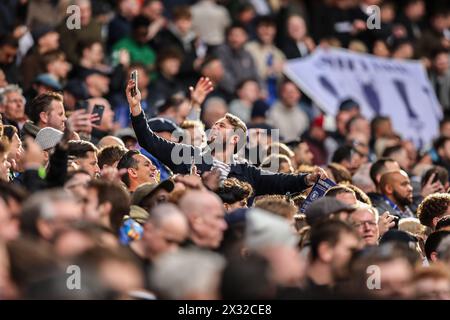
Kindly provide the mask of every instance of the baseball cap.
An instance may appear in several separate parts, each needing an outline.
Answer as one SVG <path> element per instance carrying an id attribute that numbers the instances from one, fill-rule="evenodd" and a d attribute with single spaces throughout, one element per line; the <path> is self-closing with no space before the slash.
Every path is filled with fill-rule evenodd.
<path id="1" fill-rule="evenodd" d="M 159 189 L 164 189 L 168 192 L 174 191 L 173 190 L 175 186 L 175 185 L 173 181 L 168 179 L 168 180 L 161 181 L 161 182 L 157 184 L 153 183 L 145 183 L 139 186 L 135 191 L 132 196 L 132 197 L 131 201 L 132 205 L 138 205 L 148 196 L 152 194 Z"/>
<path id="2" fill-rule="evenodd" d="M 34 83 L 41 84 L 46 86 L 56 91 L 61 91 L 62 89 L 62 87 L 58 80 L 51 75 L 47 73 L 42 73 L 44 74 L 40 74 L 35 78 Z"/>
<path id="3" fill-rule="evenodd" d="M 355 211 L 356 207 L 344 203 L 334 198 L 326 196 L 313 202 L 312 202 L 305 212 L 306 222 L 311 226 L 335 213 L 342 211 L 351 212 Z"/>
<path id="4" fill-rule="evenodd" d="M 179 126 L 169 119 L 159 117 L 157 118 L 153 118 L 149 120 L 148 119 L 148 124 L 151 130 L 155 132 L 168 132 L 172 133 L 176 131 L 179 132 L 183 132 L 183 131 Z"/>
<path id="5" fill-rule="evenodd" d="M 60 141 L 63 135 L 63 132 L 59 130 L 55 129 L 51 127 L 45 127 L 38 131 L 37 135 L 36 136 L 35 141 L 42 149 L 43 150 L 47 150 L 52 148 L 56 146 Z"/>

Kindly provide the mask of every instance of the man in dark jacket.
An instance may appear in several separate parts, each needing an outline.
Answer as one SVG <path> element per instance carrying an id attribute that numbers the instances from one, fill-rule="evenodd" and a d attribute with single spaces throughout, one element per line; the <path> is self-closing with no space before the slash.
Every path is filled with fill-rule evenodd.
<path id="1" fill-rule="evenodd" d="M 132 118 L 132 124 L 137 136 L 139 144 L 145 149 L 150 152 L 175 173 L 184 174 L 190 174 L 193 160 L 199 173 L 201 173 L 215 169 L 219 171 L 221 180 L 231 177 L 250 183 L 255 191 L 255 195 L 274 194 L 284 194 L 288 192 L 299 192 L 311 185 L 320 177 L 325 178 L 326 174 L 323 169 L 318 168 L 311 174 L 292 175 L 288 174 L 275 174 L 267 172 L 246 163 L 238 163 L 234 157 L 236 152 L 242 147 L 245 142 L 246 126 L 240 119 L 230 114 L 217 121 L 212 128 L 209 137 L 208 146 L 204 149 L 185 144 L 174 143 L 159 137 L 150 129 L 140 104 L 141 97 L 139 91 L 135 96 L 131 96 L 131 90 L 135 84 L 131 79 L 127 86 L 126 92 Z"/>

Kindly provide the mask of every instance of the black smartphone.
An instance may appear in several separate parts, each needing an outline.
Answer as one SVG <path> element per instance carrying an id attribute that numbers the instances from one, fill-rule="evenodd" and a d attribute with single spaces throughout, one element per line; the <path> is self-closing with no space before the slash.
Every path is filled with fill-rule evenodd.
<path id="1" fill-rule="evenodd" d="M 104 112 L 104 108 L 106 108 L 102 105 L 96 104 L 93 109 L 92 114 L 97 114 L 99 119 L 94 122 L 92 123 L 96 125 L 100 125 L 101 120 Z"/>
<path id="2" fill-rule="evenodd" d="M 138 72 L 137 70 L 133 70 L 131 73 L 130 78 L 135 82 L 135 86 L 131 89 L 131 94 L 133 97 L 137 95 L 138 85 Z"/>

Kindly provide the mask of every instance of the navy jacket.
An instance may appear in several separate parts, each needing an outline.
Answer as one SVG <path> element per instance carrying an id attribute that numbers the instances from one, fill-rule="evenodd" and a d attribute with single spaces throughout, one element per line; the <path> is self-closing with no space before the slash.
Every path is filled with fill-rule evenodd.
<path id="1" fill-rule="evenodd" d="M 174 143 L 159 137 L 148 127 L 147 120 L 143 112 L 135 117 L 131 117 L 133 127 L 137 137 L 139 145 L 145 149 L 157 158 L 175 173 L 184 174 L 189 174 L 190 170 L 191 157 L 194 157 L 197 168 L 201 173 L 211 170 L 212 164 L 212 156 L 200 148 L 185 144 Z M 249 183 L 254 188 L 255 196 L 269 194 L 281 194 L 300 192 L 308 187 L 305 181 L 306 174 L 295 175 L 289 174 L 276 174 L 262 170 L 252 165 L 245 163 L 237 163 L 231 165 L 231 169 L 228 177 L 234 177 L 238 179 Z"/>

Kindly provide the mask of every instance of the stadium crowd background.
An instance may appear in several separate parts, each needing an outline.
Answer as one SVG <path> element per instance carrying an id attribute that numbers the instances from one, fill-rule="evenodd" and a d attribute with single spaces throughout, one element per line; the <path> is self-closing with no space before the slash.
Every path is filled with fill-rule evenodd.
<path id="1" fill-rule="evenodd" d="M 310 299 L 349 298 L 450 299 L 450 64 L 450 1 L 316 0 L 246 0 L 200 1 L 180 0 L 7 0 L 0 2 L 0 110 L 2 118 L 0 154 L 0 299 Z M 396 132 L 388 116 L 365 119 L 356 100 L 344 99 L 330 127 L 325 115 L 282 73 L 285 60 L 309 56 L 318 46 L 343 48 L 398 60 L 417 59 L 423 62 L 444 112 L 436 137 L 422 150 Z M 336 183 L 322 199 L 314 201 L 303 214 L 299 211 L 317 179 L 327 177 Z M 381 29 L 368 30 L 366 8 L 371 5 L 380 6 Z M 196 163 L 177 163 L 172 156 L 178 146 Z M 138 82 L 129 81 L 133 69 L 138 71 Z M 280 142 L 272 138 L 272 129 L 279 130 Z M 66 11 L 71 4 L 77 6 L 75 11 Z"/>

